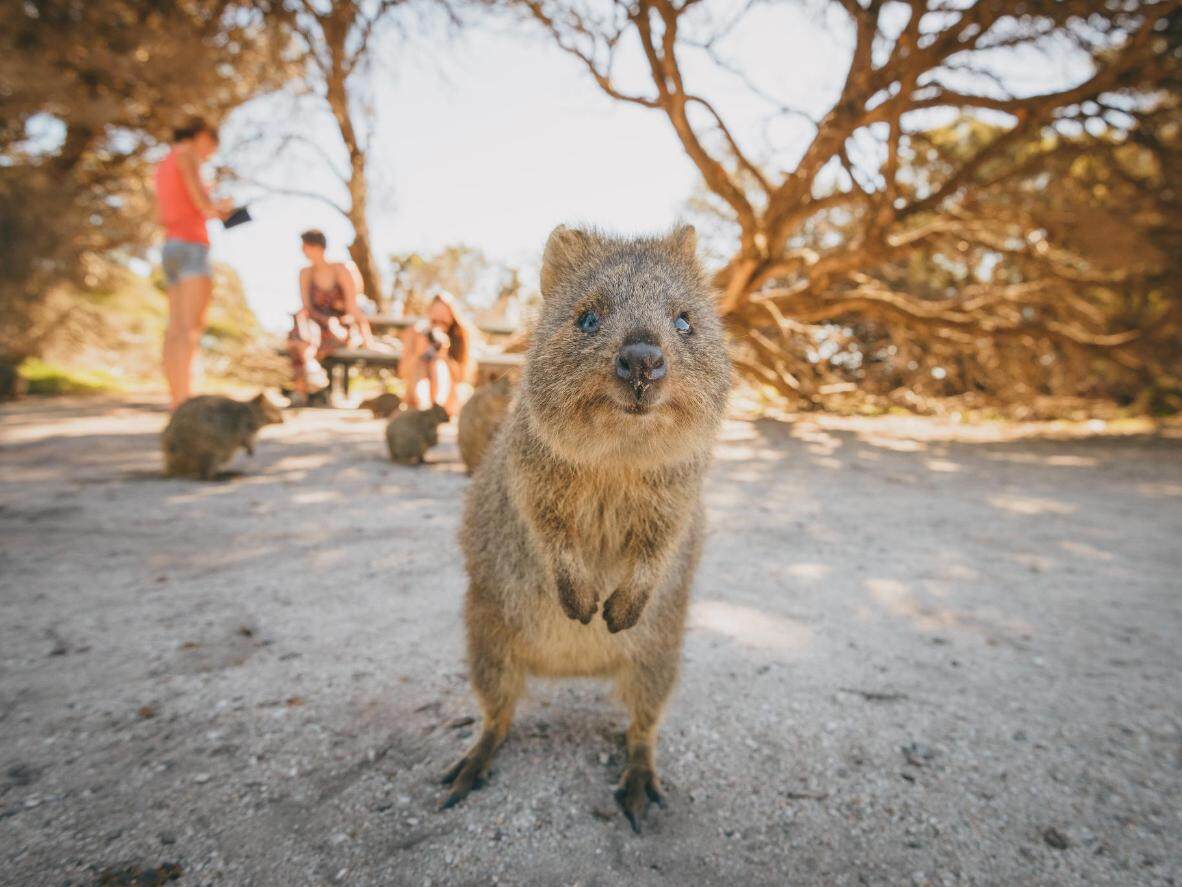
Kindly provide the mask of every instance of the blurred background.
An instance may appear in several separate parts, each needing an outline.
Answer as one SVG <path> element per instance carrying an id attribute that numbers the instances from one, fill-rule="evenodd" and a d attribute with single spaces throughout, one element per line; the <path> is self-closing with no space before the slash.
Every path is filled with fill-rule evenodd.
<path id="1" fill-rule="evenodd" d="M 0 885 L 319 884 L 1130 884 L 1182 884 L 1182 228 L 1182 0 L 1 0 L 0 5 L 0 399 L 0 440 Z M 710 529 L 690 606 L 682 681 L 661 733 L 659 759 L 671 801 L 634 839 L 611 794 L 628 750 L 603 686 L 537 681 L 484 792 L 445 813 L 439 779 L 478 731 L 459 618 L 466 577 L 455 544 L 466 489 L 463 420 L 443 425 L 422 466 L 392 465 L 380 390 L 391 378 L 434 292 L 447 289 L 460 303 L 424 366 L 440 365 L 464 314 L 475 322 L 476 383 L 520 371 L 536 311 L 539 255 L 558 223 L 648 234 L 692 222 L 727 327 L 738 381 L 703 494 Z M 168 313 L 152 179 L 176 129 L 194 114 L 219 124 L 221 145 L 203 170 L 216 195 L 248 207 L 253 221 L 228 229 L 211 223 L 214 302 L 201 341 L 200 393 L 273 394 L 309 361 L 284 355 L 284 338 L 300 305 L 301 231 L 323 229 L 330 259 L 354 263 L 379 347 L 338 348 L 311 396 L 211 483 L 163 477 L 161 345 Z M 468 401 L 487 440 L 509 398 L 488 386 Z M 242 425 L 209 422 L 214 442 Z"/>
<path id="2" fill-rule="evenodd" d="M 1182 409 L 1182 191 L 1182 12 L 1176 2 L 1037 0 L 1020 4 L 963 0 L 652 0 L 577 2 L 530 0 L 360 2 L 187 0 L 146 3 L 27 0 L 0 8 L 0 380 L 6 393 L 159 388 L 158 353 L 166 312 L 150 176 L 174 126 L 193 113 L 221 122 L 221 148 L 206 171 L 219 193 L 249 206 L 255 222 L 213 235 L 217 293 L 203 345 L 206 382 L 283 383 L 276 346 L 298 304 L 299 231 L 323 228 L 333 257 L 355 262 L 375 312 L 415 316 L 434 287 L 452 290 L 481 322 L 527 328 L 537 304 L 537 261 L 547 232 L 559 222 L 582 222 L 631 233 L 669 227 L 677 218 L 697 225 L 747 393 L 759 404 L 866 414 L 894 411 L 1024 419 L 1163 415 Z"/>

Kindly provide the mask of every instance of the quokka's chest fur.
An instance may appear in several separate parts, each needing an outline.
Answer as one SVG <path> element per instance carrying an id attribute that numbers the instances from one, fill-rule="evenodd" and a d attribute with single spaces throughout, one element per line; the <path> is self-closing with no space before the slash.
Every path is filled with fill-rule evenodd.
<path id="1" fill-rule="evenodd" d="M 515 466 L 519 473 L 517 504 L 522 513 L 534 515 L 535 520 L 562 528 L 566 546 L 580 557 L 587 567 L 610 581 L 629 560 L 646 554 L 646 541 L 678 533 L 694 510 L 699 488 L 700 467 L 692 462 L 643 472 L 619 466 L 594 468 L 534 462 Z"/>

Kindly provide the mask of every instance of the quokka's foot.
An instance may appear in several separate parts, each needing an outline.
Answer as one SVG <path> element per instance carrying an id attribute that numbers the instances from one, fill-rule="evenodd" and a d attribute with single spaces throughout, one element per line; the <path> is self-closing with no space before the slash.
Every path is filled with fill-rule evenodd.
<path id="1" fill-rule="evenodd" d="M 615 633 L 633 627 L 639 620 L 647 600 L 647 595 L 629 593 L 622 588 L 616 590 L 605 602 L 603 611 L 604 619 L 610 632 Z"/>
<path id="2" fill-rule="evenodd" d="M 447 771 L 441 781 L 443 785 L 451 786 L 451 792 L 442 805 L 441 809 L 450 809 L 466 797 L 471 791 L 481 789 L 487 783 L 488 763 L 487 757 L 474 750 L 469 752 Z"/>
<path id="3" fill-rule="evenodd" d="M 664 800 L 655 773 L 650 769 L 638 767 L 630 767 L 625 770 L 619 787 L 614 794 L 615 799 L 636 834 L 641 833 L 640 822 L 646 815 L 650 803 L 655 803 L 660 807 L 664 808 Z"/>

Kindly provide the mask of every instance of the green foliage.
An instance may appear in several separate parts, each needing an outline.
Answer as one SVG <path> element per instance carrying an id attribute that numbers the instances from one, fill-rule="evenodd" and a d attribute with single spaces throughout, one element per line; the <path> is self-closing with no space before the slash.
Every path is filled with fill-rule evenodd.
<path id="1" fill-rule="evenodd" d="M 489 319 L 517 321 L 520 311 L 532 305 L 531 295 L 525 291 L 519 269 L 491 259 L 477 248 L 464 244 L 451 244 L 432 254 L 411 253 L 393 254 L 390 259 L 394 274 L 393 296 L 409 316 L 421 314 L 433 292 L 443 289 Z"/>
<path id="2" fill-rule="evenodd" d="M 152 152 L 186 116 L 200 112 L 215 120 L 244 99 L 280 82 L 286 69 L 273 63 L 281 38 L 248 4 L 223 0 L 169 0 L 148 4 L 120 0 L 89 4 L 74 0 L 28 0 L 0 5 L 0 92 L 5 104 L 0 123 L 0 307 L 0 361 L 13 362 L 42 348 L 41 331 L 54 325 L 54 292 L 79 294 L 103 288 L 108 256 L 140 255 L 155 233 L 149 183 Z"/>
<path id="3" fill-rule="evenodd" d="M 57 288 L 42 302 L 40 314 L 46 319 L 38 335 L 39 356 L 22 364 L 34 368 L 35 378 L 22 371 L 37 393 L 61 393 L 98 388 L 126 388 L 159 381 L 160 349 L 168 319 L 167 298 L 159 268 L 146 279 L 117 264 L 100 263 L 96 273 L 102 283 L 89 289 Z M 229 267 L 215 263 L 213 298 L 208 317 L 209 325 L 202 343 L 202 359 L 206 376 L 268 384 L 274 381 L 281 367 L 270 359 L 276 344 L 265 335 L 247 301 L 239 278 Z"/>
<path id="4" fill-rule="evenodd" d="M 107 392 L 118 392 L 126 387 L 124 381 L 104 371 L 97 369 L 80 369 L 48 363 L 38 358 L 27 358 L 19 365 L 18 372 L 27 384 L 27 394 L 35 395 L 93 394 Z"/>
<path id="5" fill-rule="evenodd" d="M 723 17 L 709 4 L 627 0 L 514 0 L 610 97 L 665 115 L 703 182 L 689 209 L 697 217 L 722 219 L 722 237 L 708 230 L 702 242 L 717 261 L 714 281 L 734 344 L 733 363 L 748 380 L 806 408 L 877 396 L 920 410 L 932 396 L 1024 406 L 1071 398 L 1158 404 L 1163 398 L 1147 394 L 1182 376 L 1182 268 L 1182 177 L 1182 8 L 1160 0 L 1031 0 L 1027 2 L 820 2 L 825 21 L 848 26 L 849 50 L 839 91 L 828 109 L 793 93 L 792 61 L 786 57 L 753 58 L 738 43 L 742 36 L 801 25 L 793 4 L 750 3 Z M 708 80 L 711 71 L 747 95 L 748 108 Z M 780 117 L 809 121 L 804 139 L 796 126 L 777 126 Z M 755 124 L 749 107 L 759 104 L 769 112 Z M 633 64 L 637 47 L 647 64 Z"/>

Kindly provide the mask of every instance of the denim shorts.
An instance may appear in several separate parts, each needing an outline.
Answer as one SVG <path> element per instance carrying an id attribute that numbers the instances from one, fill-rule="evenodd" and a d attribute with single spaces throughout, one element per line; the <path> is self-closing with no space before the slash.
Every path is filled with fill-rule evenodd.
<path id="1" fill-rule="evenodd" d="M 202 244 L 173 239 L 167 239 L 163 247 L 161 261 L 167 287 L 171 287 L 188 278 L 201 276 L 208 277 L 212 276 L 209 258 L 209 246 Z"/>

